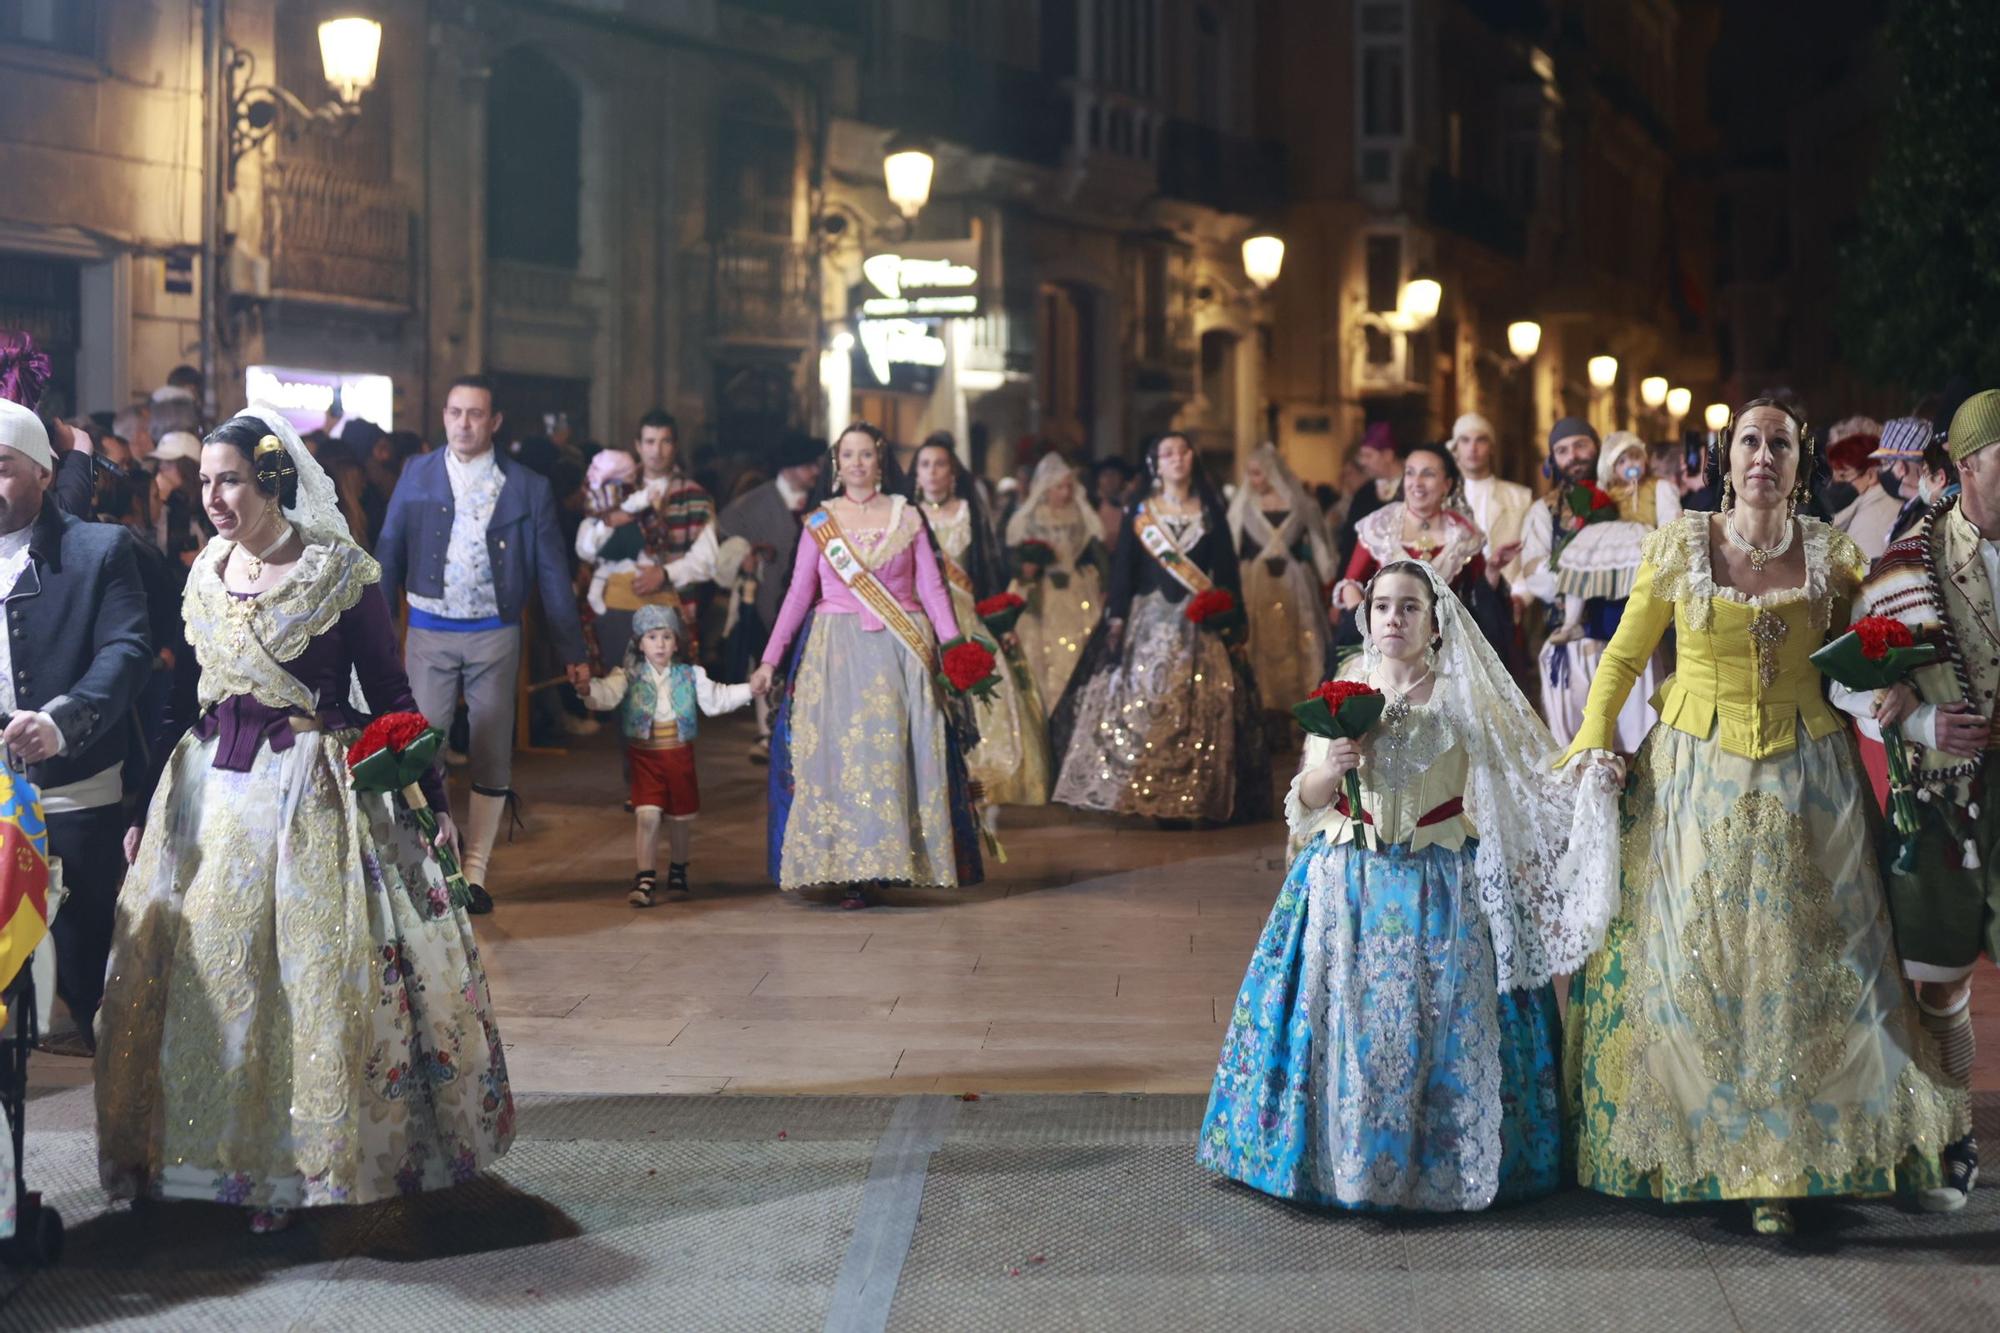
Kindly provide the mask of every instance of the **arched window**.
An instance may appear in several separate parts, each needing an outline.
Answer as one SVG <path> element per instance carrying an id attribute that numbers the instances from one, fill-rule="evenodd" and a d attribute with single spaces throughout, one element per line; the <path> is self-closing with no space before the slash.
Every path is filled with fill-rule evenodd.
<path id="1" fill-rule="evenodd" d="M 581 93 L 573 80 L 550 60 L 529 48 L 514 48 L 497 60 L 489 83 L 487 107 L 487 255 L 491 260 L 513 260 L 575 270 L 580 260 L 580 156 L 582 121 Z"/>

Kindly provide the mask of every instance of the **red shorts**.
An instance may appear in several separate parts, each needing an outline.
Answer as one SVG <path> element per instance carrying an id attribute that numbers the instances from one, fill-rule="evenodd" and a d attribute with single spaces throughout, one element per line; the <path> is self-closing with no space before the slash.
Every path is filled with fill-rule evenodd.
<path id="1" fill-rule="evenodd" d="M 668 817 L 690 817 L 699 813 L 700 803 L 693 748 L 690 744 L 666 749 L 628 747 L 631 777 L 631 802 L 634 807 L 651 806 L 662 809 Z"/>

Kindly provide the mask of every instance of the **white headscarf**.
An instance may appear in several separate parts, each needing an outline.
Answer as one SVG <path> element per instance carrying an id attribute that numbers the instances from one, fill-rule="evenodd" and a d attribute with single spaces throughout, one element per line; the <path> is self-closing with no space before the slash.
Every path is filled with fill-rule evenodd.
<path id="1" fill-rule="evenodd" d="M 1560 749 L 1462 604 L 1436 570 L 1421 561 L 1417 563 L 1430 583 L 1441 638 L 1432 703 L 1447 709 L 1467 746 L 1466 814 L 1479 839 L 1474 861 L 1477 897 L 1492 934 L 1500 990 L 1539 986 L 1555 975 L 1577 971 L 1600 943 L 1618 904 L 1619 811 L 1617 794 L 1589 765 L 1553 770 Z M 1365 661 L 1375 655 L 1362 618 Z"/>
<path id="2" fill-rule="evenodd" d="M 1033 531 L 1070 533 L 1075 539 L 1075 550 L 1061 552 L 1066 559 L 1074 559 L 1091 540 L 1103 540 L 1097 513 L 1081 498 L 1081 484 L 1071 463 L 1060 454 L 1052 452 L 1043 456 L 1032 473 L 1028 494 L 1008 522 L 1007 543 L 1015 546 Z M 1048 503 L 1049 493 L 1066 478 L 1073 482 L 1073 517 L 1055 517 Z"/>
<path id="3" fill-rule="evenodd" d="M 1271 442 L 1259 443 L 1245 463 L 1258 462 L 1276 485 L 1276 489 L 1285 496 L 1290 511 L 1285 521 L 1274 531 L 1246 477 L 1229 503 L 1228 520 L 1232 538 L 1240 543 L 1246 529 L 1254 541 L 1262 542 L 1266 553 L 1275 555 L 1288 550 L 1301 534 L 1308 538 L 1319 577 L 1331 577 L 1333 556 L 1321 509 Z"/>
<path id="4" fill-rule="evenodd" d="M 35 412 L 9 399 L 0 398 L 0 446 L 16 451 L 47 472 L 54 472 L 54 458 L 46 429 Z"/>

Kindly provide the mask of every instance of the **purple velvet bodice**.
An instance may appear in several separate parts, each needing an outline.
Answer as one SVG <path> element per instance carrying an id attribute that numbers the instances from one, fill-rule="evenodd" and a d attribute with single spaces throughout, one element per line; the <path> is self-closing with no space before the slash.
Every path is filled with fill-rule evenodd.
<path id="1" fill-rule="evenodd" d="M 359 679 L 364 697 L 374 714 L 418 711 L 402 663 L 394 626 L 379 588 L 368 588 L 357 602 L 284 667 L 316 696 L 323 725 L 328 730 L 364 727 L 370 716 L 359 713 L 348 703 L 350 671 Z M 193 730 L 200 739 L 217 739 L 214 767 L 237 772 L 249 772 L 259 747 L 267 744 L 275 753 L 289 750 L 296 742 L 289 711 L 271 707 L 248 695 L 230 696 L 202 715 Z M 449 811 L 442 773 L 435 764 L 420 784 L 434 811 Z M 258 594 L 231 592 L 232 597 L 247 599 Z"/>

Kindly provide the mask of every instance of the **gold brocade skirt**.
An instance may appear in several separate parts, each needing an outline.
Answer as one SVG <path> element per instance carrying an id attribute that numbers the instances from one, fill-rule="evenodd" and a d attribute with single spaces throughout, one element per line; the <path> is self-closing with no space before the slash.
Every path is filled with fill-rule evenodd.
<path id="1" fill-rule="evenodd" d="M 1969 1129 L 1968 1097 L 1946 1081 L 1901 981 L 1873 839 L 1876 823 L 1850 734 L 1843 731 L 1759 761 L 1728 753 L 1717 742 L 1656 725 L 1635 761 L 1635 784 L 1625 799 L 1622 903 L 1602 948 L 1573 982 L 1565 1068 L 1580 1183 L 1603 1192 L 1676 1201 L 1884 1193 L 1934 1182 L 1939 1150 Z"/>
<path id="2" fill-rule="evenodd" d="M 1017 623 L 1016 632 L 1045 707 L 1051 708 L 1063 697 L 1085 645 L 1103 612 L 1102 582 L 1094 564 L 1067 571 L 1051 569 L 1025 591 L 1028 603 Z"/>
<path id="3" fill-rule="evenodd" d="M 972 597 L 954 584 L 951 590 L 955 613 L 962 633 L 974 633 L 996 652 L 998 685 L 988 697 L 973 702 L 979 741 L 965 756 L 968 774 L 983 786 L 986 802 L 993 805 L 1046 805 L 1051 781 L 1047 718 L 1035 678 L 1023 648 L 1006 650 L 982 624 Z"/>
<path id="4" fill-rule="evenodd" d="M 783 833 L 779 879 L 783 889 L 884 881 L 926 887 L 957 887 L 958 877 L 950 794 L 946 721 L 933 677 L 891 630 L 864 631 L 856 614 L 821 613 L 814 617 L 790 702 L 790 757 L 794 793 Z"/>
<path id="5" fill-rule="evenodd" d="M 96 1097 L 101 1171 L 113 1195 L 202 1199 L 255 1207 L 361 1203 L 467 1181 L 504 1153 L 513 1135 L 514 1110 L 483 968 L 466 914 L 449 906 L 442 878 L 415 825 L 383 796 L 353 794 L 341 736 L 307 732 L 283 753 L 262 747 L 247 774 L 213 768 L 216 741 L 185 736 L 171 758 L 155 798 L 141 850 L 123 886 L 98 1034 Z"/>
<path id="6" fill-rule="evenodd" d="M 1243 597 L 1250 626 L 1250 647 L 1263 711 L 1284 713 L 1310 695 L 1326 678 L 1328 641 L 1331 633 L 1326 604 L 1312 567 L 1286 557 L 1283 570 L 1274 576 L 1263 559 L 1246 559 L 1241 566 Z"/>

